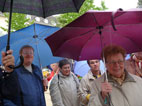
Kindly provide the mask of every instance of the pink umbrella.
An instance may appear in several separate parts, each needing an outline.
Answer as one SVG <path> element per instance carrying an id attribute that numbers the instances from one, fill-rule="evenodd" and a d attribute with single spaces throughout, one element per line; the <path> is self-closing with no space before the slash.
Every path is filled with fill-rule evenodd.
<path id="1" fill-rule="evenodd" d="M 87 12 L 83 15 L 60 30 L 45 39 L 51 48 L 52 52 L 54 56 L 58 56 L 70 58 L 76 60 L 81 60 L 96 59 L 96 58 L 100 59 L 100 54 L 102 49 L 105 45 L 116 44 L 114 45 L 119 45 L 126 49 L 128 54 L 129 53 L 140 51 L 142 51 L 142 9 L 134 9 L 136 10 L 122 11 L 118 11 L 114 13 L 113 12 L 101 11 L 91 11 Z"/>

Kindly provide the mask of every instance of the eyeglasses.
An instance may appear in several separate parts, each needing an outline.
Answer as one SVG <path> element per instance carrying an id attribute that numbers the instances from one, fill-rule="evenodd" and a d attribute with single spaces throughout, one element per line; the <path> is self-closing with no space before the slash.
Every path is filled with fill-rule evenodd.
<path id="1" fill-rule="evenodd" d="M 23 52 L 24 55 L 33 55 L 33 52 Z"/>
<path id="2" fill-rule="evenodd" d="M 120 65 L 124 64 L 124 60 L 118 60 L 120 61 L 116 61 L 106 62 L 107 64 L 114 65 L 117 63 Z"/>

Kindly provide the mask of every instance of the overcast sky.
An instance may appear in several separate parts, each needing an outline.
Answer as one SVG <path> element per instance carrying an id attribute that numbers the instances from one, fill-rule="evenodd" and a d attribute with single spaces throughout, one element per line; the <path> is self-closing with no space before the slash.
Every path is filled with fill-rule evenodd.
<path id="1" fill-rule="evenodd" d="M 109 7 L 109 10 L 113 10 L 114 11 L 118 9 L 118 8 L 122 8 L 124 10 L 133 9 L 131 8 L 136 8 L 137 6 L 138 0 L 105 0 L 105 4 L 108 9 Z M 94 0 L 94 4 L 98 6 L 100 6 L 101 0 Z"/>

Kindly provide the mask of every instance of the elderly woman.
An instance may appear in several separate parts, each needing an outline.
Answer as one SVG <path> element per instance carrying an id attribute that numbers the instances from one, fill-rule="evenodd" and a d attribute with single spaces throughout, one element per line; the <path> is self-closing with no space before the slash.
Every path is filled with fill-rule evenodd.
<path id="1" fill-rule="evenodd" d="M 107 75 L 108 81 L 106 80 L 106 76 L 104 75 L 102 75 L 99 79 L 95 80 L 93 84 L 92 83 L 91 95 L 88 106 L 141 106 L 142 104 L 142 99 L 141 101 L 142 96 L 141 91 L 142 93 L 142 80 L 141 78 L 131 74 L 126 71 L 124 67 L 125 67 L 125 55 L 126 51 L 122 48 L 118 46 L 112 45 L 105 47 L 102 52 L 102 58 L 106 59 L 105 60 L 107 71 Z"/>
<path id="2" fill-rule="evenodd" d="M 132 53 L 131 56 L 131 58 L 126 61 L 126 65 L 125 66 L 126 70 L 133 74 L 138 76 L 141 77 L 142 77 L 142 52 L 135 52 L 137 53 Z"/>

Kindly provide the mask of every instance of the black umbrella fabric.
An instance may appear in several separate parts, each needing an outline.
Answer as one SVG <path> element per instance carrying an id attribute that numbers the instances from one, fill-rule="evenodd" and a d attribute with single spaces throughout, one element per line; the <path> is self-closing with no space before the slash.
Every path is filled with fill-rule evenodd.
<path id="1" fill-rule="evenodd" d="M 13 12 L 18 13 L 22 13 L 27 14 L 34 15 L 45 18 L 46 17 L 57 14 L 71 12 L 78 12 L 81 6 L 85 0 L 4 0 L 0 0 L 0 11 L 3 12 L 9 12 L 10 10 L 10 3 L 13 1 L 12 7 L 13 7 L 12 13 Z"/>

